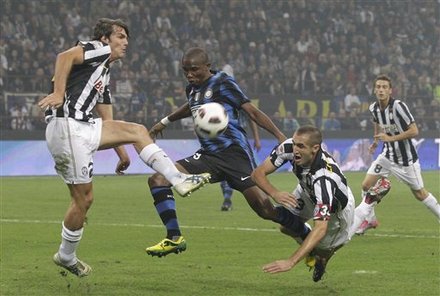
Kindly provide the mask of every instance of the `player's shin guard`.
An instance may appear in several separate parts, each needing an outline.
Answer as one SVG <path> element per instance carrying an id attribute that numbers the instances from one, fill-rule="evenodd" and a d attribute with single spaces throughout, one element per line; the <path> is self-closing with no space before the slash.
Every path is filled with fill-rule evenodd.
<path id="1" fill-rule="evenodd" d="M 172 161 L 162 149 L 153 143 L 149 145 L 145 146 L 139 154 L 139 157 L 149 166 L 157 172 L 161 174 L 173 185 L 180 183 L 185 179 L 185 175 L 178 171 L 176 167 Z"/>
<path id="2" fill-rule="evenodd" d="M 224 198 L 227 199 L 231 199 L 233 192 L 233 190 L 226 181 L 222 181 L 220 184 Z"/>
<path id="3" fill-rule="evenodd" d="M 76 250 L 82 237 L 83 232 L 83 228 L 74 231 L 70 230 L 65 226 L 63 221 L 62 226 L 62 231 L 61 233 L 62 241 L 60 245 L 58 253 L 61 260 L 62 261 L 70 265 L 76 263 Z"/>
<path id="4" fill-rule="evenodd" d="M 167 238 L 172 240 L 174 236 L 175 237 L 181 236 L 181 233 L 177 218 L 176 208 L 173 193 L 170 187 L 155 187 L 151 189 L 151 193 L 154 199 L 154 204 L 159 215 L 161 219 L 167 230 Z"/>

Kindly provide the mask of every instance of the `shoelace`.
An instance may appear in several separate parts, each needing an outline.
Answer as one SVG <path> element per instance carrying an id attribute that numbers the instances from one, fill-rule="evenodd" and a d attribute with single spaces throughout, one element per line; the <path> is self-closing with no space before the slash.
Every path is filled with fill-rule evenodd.
<path id="1" fill-rule="evenodd" d="M 188 178 L 187 177 L 187 181 L 189 178 L 191 182 L 194 183 L 198 183 L 202 180 L 204 180 L 204 179 L 202 176 L 198 176 L 194 175 L 192 176 Z"/>
<path id="2" fill-rule="evenodd" d="M 77 275 L 81 274 L 81 271 L 78 267 L 78 263 L 77 263 L 73 266 L 69 267 L 70 271 L 75 274 Z"/>

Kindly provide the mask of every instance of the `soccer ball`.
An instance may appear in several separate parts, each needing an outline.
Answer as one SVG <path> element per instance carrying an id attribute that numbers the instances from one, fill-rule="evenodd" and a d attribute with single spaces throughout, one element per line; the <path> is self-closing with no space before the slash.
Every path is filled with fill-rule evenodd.
<path id="1" fill-rule="evenodd" d="M 204 104 L 197 109 L 194 115 L 194 120 L 195 130 L 198 135 L 203 138 L 214 138 L 218 136 L 223 133 L 226 129 L 228 124 L 228 116 L 223 106 L 218 103 L 212 102 Z"/>

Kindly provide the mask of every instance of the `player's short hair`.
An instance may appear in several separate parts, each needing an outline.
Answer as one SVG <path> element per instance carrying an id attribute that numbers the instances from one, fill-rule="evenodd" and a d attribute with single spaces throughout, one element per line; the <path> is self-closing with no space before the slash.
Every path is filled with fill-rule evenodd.
<path id="1" fill-rule="evenodd" d="M 102 18 L 100 19 L 99 19 L 94 28 L 93 40 L 100 40 L 103 36 L 109 38 L 110 36 L 113 32 L 113 26 L 118 26 L 124 29 L 128 37 L 129 37 L 129 32 L 127 24 L 122 20 L 120 19 L 116 19 Z"/>
<path id="2" fill-rule="evenodd" d="M 373 88 L 375 87 L 377 81 L 379 80 L 388 81 L 390 88 L 392 88 L 392 82 L 390 77 L 384 74 L 381 74 L 377 76 L 374 81 Z"/>
<path id="3" fill-rule="evenodd" d="M 321 145 L 322 141 L 322 134 L 320 130 L 316 127 L 314 126 L 307 125 L 299 127 L 296 131 L 295 134 L 300 135 L 307 134 L 309 135 L 310 143 L 312 146 L 317 144 L 320 145 Z"/>
<path id="4" fill-rule="evenodd" d="M 209 64 L 209 57 L 207 53 L 203 48 L 197 47 L 192 47 L 194 48 L 189 48 L 184 54 L 182 59 L 190 59 L 196 57 L 198 57 L 200 61 L 204 64 Z"/>

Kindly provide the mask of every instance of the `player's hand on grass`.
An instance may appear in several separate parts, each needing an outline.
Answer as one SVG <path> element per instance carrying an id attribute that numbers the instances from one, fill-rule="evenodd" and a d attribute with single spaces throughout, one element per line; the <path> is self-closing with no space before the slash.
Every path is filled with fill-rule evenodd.
<path id="1" fill-rule="evenodd" d="M 289 271 L 293 266 L 292 262 L 289 260 L 278 260 L 263 266 L 263 270 L 264 272 L 273 274 L 276 273 Z"/>
<path id="2" fill-rule="evenodd" d="M 53 108 L 58 108 L 63 104 L 64 100 L 64 95 L 62 94 L 52 93 L 50 94 L 38 102 L 38 106 L 43 109 L 48 108 L 46 107 Z"/>

